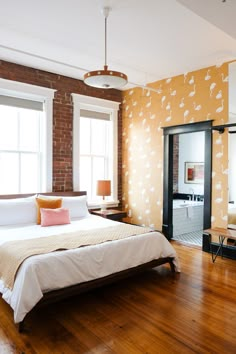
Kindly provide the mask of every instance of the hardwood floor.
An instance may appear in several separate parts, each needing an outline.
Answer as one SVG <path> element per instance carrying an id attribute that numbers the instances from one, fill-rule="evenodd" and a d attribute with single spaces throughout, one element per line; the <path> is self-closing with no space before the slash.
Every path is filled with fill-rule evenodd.
<path id="1" fill-rule="evenodd" d="M 104 287 L 69 300 L 58 303 L 34 312 L 28 319 L 29 333 L 19 334 L 13 322 L 12 312 L 7 304 L 0 298 L 0 353 L 38 353 L 42 354 L 57 353 L 63 354 L 78 353 L 117 353 L 121 354 L 158 353 L 236 353 L 236 264 L 235 260 L 217 258 L 216 263 L 212 263 L 210 254 L 204 253 L 198 248 L 192 248 L 176 242 L 172 242 L 179 256 L 182 270 L 181 274 L 173 275 L 168 266 L 162 266 L 118 283 Z"/>

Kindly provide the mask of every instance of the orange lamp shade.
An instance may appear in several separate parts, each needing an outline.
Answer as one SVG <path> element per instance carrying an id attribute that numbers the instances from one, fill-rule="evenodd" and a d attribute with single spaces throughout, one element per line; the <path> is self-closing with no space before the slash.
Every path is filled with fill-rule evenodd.
<path id="1" fill-rule="evenodd" d="M 111 194 L 111 181 L 109 180 L 98 180 L 97 183 L 97 193 L 95 193 L 99 196 L 110 196 Z"/>

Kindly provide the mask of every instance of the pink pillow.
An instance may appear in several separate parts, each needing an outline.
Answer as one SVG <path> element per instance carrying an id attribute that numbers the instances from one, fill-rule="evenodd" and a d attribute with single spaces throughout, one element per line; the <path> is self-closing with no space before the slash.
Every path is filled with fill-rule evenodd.
<path id="1" fill-rule="evenodd" d="M 70 222 L 69 209 L 63 208 L 50 209 L 44 208 L 40 208 L 41 218 L 41 226 L 51 226 L 56 225 L 69 224 Z"/>

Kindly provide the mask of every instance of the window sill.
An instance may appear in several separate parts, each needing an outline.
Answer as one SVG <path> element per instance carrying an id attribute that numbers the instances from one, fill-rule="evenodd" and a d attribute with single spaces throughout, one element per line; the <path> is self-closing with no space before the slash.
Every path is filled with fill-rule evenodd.
<path id="1" fill-rule="evenodd" d="M 93 209 L 97 209 L 101 208 L 101 203 L 97 202 L 88 202 L 88 209 L 93 210 Z M 118 207 L 119 203 L 119 200 L 115 200 L 117 201 L 108 201 L 105 203 L 107 208 Z"/>

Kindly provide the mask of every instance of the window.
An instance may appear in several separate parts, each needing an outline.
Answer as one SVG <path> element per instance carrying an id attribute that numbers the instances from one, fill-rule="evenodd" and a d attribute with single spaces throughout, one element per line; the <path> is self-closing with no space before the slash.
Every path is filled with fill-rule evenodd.
<path id="1" fill-rule="evenodd" d="M 6 80 L 0 79 L 0 166 L 1 170 L 0 179 L 0 194 L 7 194 L 28 193 L 52 191 L 52 149 L 51 145 L 52 139 L 52 99 L 54 94 L 53 90 Z"/>
<path id="2" fill-rule="evenodd" d="M 101 201 L 101 197 L 96 196 L 96 186 L 97 180 L 104 179 L 111 179 L 112 193 L 111 197 L 106 197 L 107 201 L 112 205 L 117 205 L 117 116 L 117 112 L 119 107 L 119 103 L 94 98 L 80 95 L 73 94 L 74 106 L 74 126 L 73 149 L 73 168 L 74 190 L 87 190 L 89 205 L 94 206 L 98 205 Z"/>

